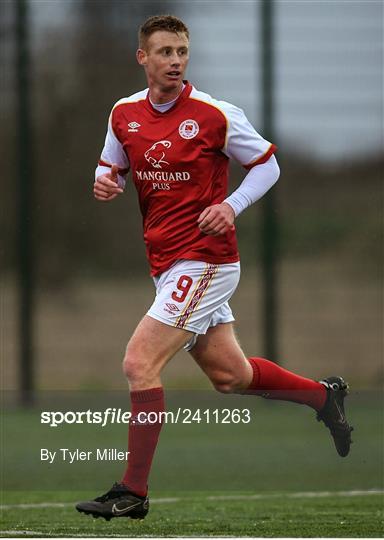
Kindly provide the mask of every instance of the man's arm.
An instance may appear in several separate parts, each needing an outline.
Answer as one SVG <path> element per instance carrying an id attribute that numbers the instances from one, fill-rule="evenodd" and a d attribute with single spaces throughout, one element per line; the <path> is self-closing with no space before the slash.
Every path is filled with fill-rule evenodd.
<path id="1" fill-rule="evenodd" d="M 125 186 L 125 177 L 129 170 L 129 162 L 122 145 L 116 136 L 114 132 L 112 124 L 113 118 L 113 110 L 108 121 L 108 127 L 104 147 L 97 167 L 95 173 L 95 180 L 93 189 L 94 195 L 96 199 L 105 202 L 112 200 L 118 195 L 122 193 Z"/>
<path id="2" fill-rule="evenodd" d="M 224 202 L 228 203 L 233 209 L 236 217 L 248 207 L 260 199 L 278 180 L 280 173 L 280 169 L 274 154 L 266 162 L 251 168 L 241 184 L 230 196 L 226 198 Z"/>
<path id="3" fill-rule="evenodd" d="M 239 187 L 220 204 L 214 205 L 205 209 L 198 218 L 198 225 L 204 233 L 212 235 L 225 234 L 233 225 L 235 217 L 245 209 L 263 196 L 273 185 L 277 180 L 280 172 L 274 154 L 276 146 L 262 137 L 250 123 L 241 109 L 224 101 L 215 101 L 215 105 L 221 110 L 226 119 L 226 135 L 224 145 L 221 151 L 229 158 L 233 159 L 245 167 L 249 172 Z"/>
<path id="4" fill-rule="evenodd" d="M 241 184 L 235 191 L 220 204 L 213 205 L 205 209 L 200 215 L 198 219 L 198 224 L 203 233 L 215 236 L 226 233 L 233 225 L 235 218 L 244 210 L 259 199 L 275 184 L 279 177 L 280 169 L 273 154 L 266 162 L 255 166 L 251 168 Z"/>

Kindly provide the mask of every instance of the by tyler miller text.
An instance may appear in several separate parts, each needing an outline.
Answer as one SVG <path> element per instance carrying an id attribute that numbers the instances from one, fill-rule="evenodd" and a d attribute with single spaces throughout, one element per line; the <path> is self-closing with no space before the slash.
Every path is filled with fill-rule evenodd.
<path id="1" fill-rule="evenodd" d="M 40 448 L 40 461 L 50 464 L 60 461 L 70 464 L 81 461 L 89 461 L 93 460 L 98 461 L 127 461 L 130 451 L 122 451 L 115 448 L 107 448 L 91 450 L 87 450 L 62 448 L 54 450 L 52 450 L 45 448 Z"/>

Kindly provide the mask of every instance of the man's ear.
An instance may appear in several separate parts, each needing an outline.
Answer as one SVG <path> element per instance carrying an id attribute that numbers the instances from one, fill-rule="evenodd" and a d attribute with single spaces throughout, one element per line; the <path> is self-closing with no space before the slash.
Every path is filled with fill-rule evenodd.
<path id="1" fill-rule="evenodd" d="M 147 55 L 146 51 L 142 49 L 138 49 L 136 53 L 136 57 L 139 64 L 143 66 L 146 65 Z"/>

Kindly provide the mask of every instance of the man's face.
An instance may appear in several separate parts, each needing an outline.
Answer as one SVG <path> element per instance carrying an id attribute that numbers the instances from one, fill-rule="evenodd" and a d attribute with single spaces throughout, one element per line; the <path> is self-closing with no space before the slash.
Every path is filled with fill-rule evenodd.
<path id="1" fill-rule="evenodd" d="M 168 91 L 179 88 L 183 80 L 189 57 L 189 42 L 187 37 L 184 32 L 178 34 L 166 31 L 155 31 L 148 39 L 145 49 L 139 49 L 137 52 L 137 60 L 145 69 L 149 85 L 155 85 L 164 91 Z"/>

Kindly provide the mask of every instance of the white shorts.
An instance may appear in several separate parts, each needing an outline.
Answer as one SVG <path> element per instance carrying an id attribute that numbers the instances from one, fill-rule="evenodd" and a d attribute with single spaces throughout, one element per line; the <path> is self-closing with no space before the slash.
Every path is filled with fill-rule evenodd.
<path id="1" fill-rule="evenodd" d="M 235 320 L 228 302 L 237 287 L 240 276 L 240 263 L 214 264 L 198 261 L 181 259 L 177 261 L 165 272 L 154 278 L 156 289 L 156 298 L 147 313 L 151 317 L 168 325 L 187 330 L 196 334 L 185 346 L 185 350 L 190 350 L 195 344 L 199 334 L 205 334 L 209 328 L 218 324 L 231 322 Z"/>

